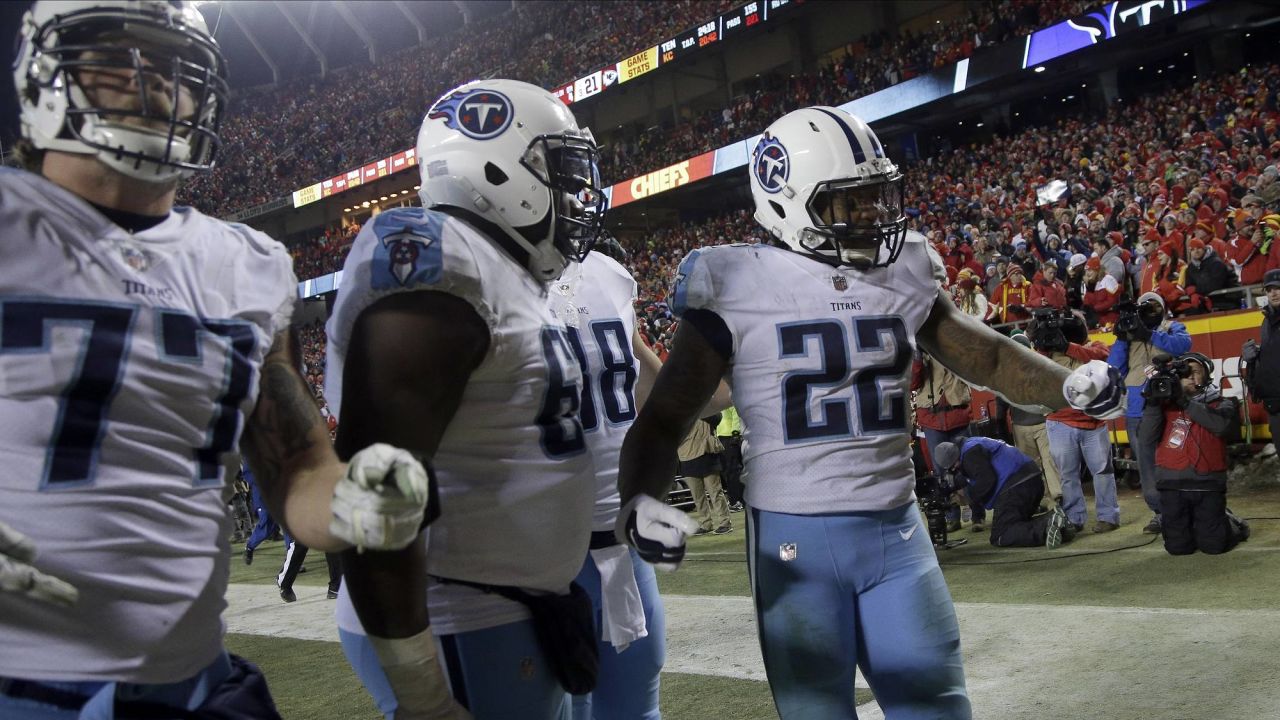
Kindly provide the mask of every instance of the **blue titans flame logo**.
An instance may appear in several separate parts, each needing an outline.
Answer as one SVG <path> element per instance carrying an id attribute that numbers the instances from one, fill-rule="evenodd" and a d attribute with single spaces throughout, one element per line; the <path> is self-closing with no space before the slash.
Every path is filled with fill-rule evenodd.
<path id="1" fill-rule="evenodd" d="M 457 91 L 437 101 L 428 112 L 428 119 L 444 119 L 447 126 L 477 140 L 486 140 L 498 137 L 510 126 L 514 112 L 511 101 L 504 95 L 495 91 L 482 89 L 475 89 L 467 91 Z"/>
<path id="2" fill-rule="evenodd" d="M 753 173 L 760 186 L 765 192 L 773 194 L 782 190 L 789 178 L 790 165 L 788 152 L 779 140 L 765 133 L 753 151 Z"/>

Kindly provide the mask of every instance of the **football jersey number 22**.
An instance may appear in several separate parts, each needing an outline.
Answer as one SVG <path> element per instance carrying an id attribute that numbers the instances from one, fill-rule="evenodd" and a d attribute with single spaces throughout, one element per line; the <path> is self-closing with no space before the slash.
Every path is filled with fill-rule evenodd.
<path id="1" fill-rule="evenodd" d="M 880 384 L 881 379 L 901 378 L 911 359 L 911 348 L 902 319 L 896 315 L 853 318 L 853 347 L 848 341 L 846 325 L 839 320 L 831 319 L 777 325 L 781 359 L 810 357 L 811 340 L 816 340 L 816 353 L 822 364 L 818 370 L 798 370 L 787 373 L 782 380 L 783 426 L 785 442 L 799 442 L 855 436 L 855 421 L 851 412 L 851 399 L 857 412 L 857 436 L 901 432 L 906 428 L 905 391 L 899 398 L 884 398 Z M 888 351 L 893 351 L 889 358 L 877 364 L 864 365 L 856 370 L 852 378 L 853 398 L 830 397 L 819 402 L 820 418 L 815 422 L 810 412 L 813 387 L 841 387 L 849 384 L 852 361 L 860 353 Z"/>
<path id="2" fill-rule="evenodd" d="M 92 483 L 110 406 L 122 380 L 134 322 L 139 309 L 133 305 L 46 300 L 12 300 L 0 302 L 0 353 L 51 353 L 51 327 L 58 325 L 80 326 L 86 330 L 77 366 L 62 393 L 58 415 L 51 436 L 41 488 L 63 488 Z M 204 320 L 178 311 L 155 309 L 160 358 L 173 362 L 202 363 L 200 336 L 205 332 L 225 338 L 231 346 L 222 388 L 204 446 L 195 449 L 194 482 L 200 485 L 218 482 L 219 456 L 232 448 L 240 423 L 239 406 L 248 394 L 252 379 L 251 357 L 257 342 L 251 326 L 245 322 Z"/>

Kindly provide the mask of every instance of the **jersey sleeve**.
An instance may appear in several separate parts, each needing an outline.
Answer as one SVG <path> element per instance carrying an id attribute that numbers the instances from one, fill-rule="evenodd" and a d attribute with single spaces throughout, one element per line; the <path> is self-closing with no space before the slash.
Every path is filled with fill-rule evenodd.
<path id="1" fill-rule="evenodd" d="M 343 270 L 339 293 L 337 332 L 345 339 L 361 311 L 382 298 L 396 293 L 419 291 L 438 291 L 456 296 L 472 305 L 490 328 L 494 325 L 495 315 L 484 293 L 480 266 L 469 243 L 484 240 L 466 233 L 467 229 L 444 214 L 419 208 L 401 208 L 380 213 L 363 227 L 355 240 Z"/>
<path id="2" fill-rule="evenodd" d="M 716 296 L 711 265 L 715 261 L 708 257 L 711 253 L 705 248 L 692 250 L 684 259 L 678 267 L 671 295 L 670 306 L 675 316 L 682 317 L 690 309 L 702 309 L 716 311 Z"/>
<path id="3" fill-rule="evenodd" d="M 266 234 L 244 225 L 233 225 L 247 237 L 244 268 L 249 271 L 240 276 L 246 278 L 272 278 L 264 285 L 274 291 L 278 288 L 279 298 L 268 300 L 273 308 L 267 334 L 272 338 L 285 331 L 293 321 L 293 307 L 297 305 L 298 293 L 298 277 L 293 272 L 293 259 L 283 245 Z"/>

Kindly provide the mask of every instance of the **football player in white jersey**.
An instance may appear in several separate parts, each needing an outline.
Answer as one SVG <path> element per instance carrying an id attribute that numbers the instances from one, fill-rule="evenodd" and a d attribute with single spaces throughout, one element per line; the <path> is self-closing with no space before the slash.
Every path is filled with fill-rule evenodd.
<path id="1" fill-rule="evenodd" d="M 582 691 L 595 664 L 573 652 L 596 654 L 588 597 L 572 582 L 589 550 L 594 477 L 578 410 L 582 395 L 581 372 L 564 323 L 551 312 L 546 291 L 571 261 L 587 251 L 598 234 L 604 211 L 594 139 L 554 95 L 521 81 L 489 80 L 464 84 L 439 98 L 426 113 L 417 141 L 423 207 L 379 213 L 361 230 L 344 265 L 341 291 L 328 325 L 327 400 L 339 413 L 338 454 L 375 442 L 389 442 L 431 458 L 438 481 L 440 514 L 423 533 L 424 541 L 399 552 L 346 554 L 337 617 L 346 656 L 389 718 L 416 718 L 554 718 L 568 712 L 565 689 Z M 539 643 L 538 635 L 558 628 L 534 625 L 526 605 L 548 602 L 556 605 L 541 619 L 578 621 L 567 628 L 569 642 Z"/>
<path id="2" fill-rule="evenodd" d="M 426 471 L 407 452 L 375 448 L 352 460 L 353 476 L 346 479 L 305 385 L 288 328 L 297 285 L 284 247 L 250 228 L 225 223 L 173 203 L 180 178 L 212 167 L 226 92 L 224 60 L 197 10 L 181 2 L 106 0 L 99 2 L 37 2 L 23 19 L 15 71 L 27 171 L 0 168 L 0 468 L 0 716 L 7 719 L 141 716 L 205 717 L 212 712 L 267 719 L 278 716 L 257 668 L 223 650 L 221 617 L 228 574 L 227 472 L 242 447 L 276 516 L 304 543 L 337 551 L 355 539 L 370 547 L 402 547 L 416 537 L 428 491 Z M 413 498 L 372 483 L 392 461 Z M 398 518 L 397 543 L 373 536 Z"/>
<path id="3" fill-rule="evenodd" d="M 583 369 L 584 382 L 580 414 L 588 449 L 594 462 L 596 483 L 590 551 L 575 581 L 590 595 L 599 638 L 600 672 L 594 692 L 573 697 L 573 720 L 658 720 L 660 673 L 665 660 L 665 613 L 652 566 L 642 561 L 635 551 L 617 540 L 613 531 L 620 505 L 617 484 L 619 452 L 626 433 L 646 399 L 662 363 L 636 333 L 634 305 L 638 287 L 628 271 L 615 259 L 606 255 L 603 241 L 580 264 L 571 264 L 551 289 L 551 309 L 565 321 L 573 348 Z M 687 522 L 689 531 L 697 527 L 679 511 L 672 509 L 673 522 Z M 612 238 L 607 240 L 616 250 L 622 250 Z"/>
<path id="4" fill-rule="evenodd" d="M 623 447 L 619 479 L 623 508 L 616 531 L 647 559 L 672 565 L 683 555 L 684 533 L 654 518 L 674 472 L 675 449 L 722 377 L 727 378 L 747 430 L 748 563 L 765 665 L 778 711 L 783 718 L 854 718 L 854 669 L 859 666 L 889 718 L 970 718 L 953 603 L 914 504 L 908 418 L 909 363 L 917 345 L 972 383 L 989 386 L 1020 405 L 1062 408 L 1065 394 L 1094 414 L 1117 413 L 1123 393 L 1117 374 L 1094 367 L 1065 382 L 1068 372 L 966 317 L 940 292 L 941 262 L 921 235 L 907 231 L 901 204 L 901 176 L 866 123 L 836 108 L 814 107 L 791 112 L 771 125 L 755 148 L 749 174 L 758 220 L 775 238 L 775 245 L 739 245 L 695 249 L 680 265 L 672 308 L 683 317 L 673 349 Z"/>

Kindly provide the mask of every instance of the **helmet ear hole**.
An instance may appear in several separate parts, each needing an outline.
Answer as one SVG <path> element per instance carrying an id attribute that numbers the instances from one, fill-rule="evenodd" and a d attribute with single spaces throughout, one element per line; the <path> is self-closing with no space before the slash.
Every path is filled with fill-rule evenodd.
<path id="1" fill-rule="evenodd" d="M 785 219 L 786 213 L 783 207 L 778 203 L 770 199 L 769 204 L 776 214 L 781 218 Z"/>
<path id="2" fill-rule="evenodd" d="M 484 169 L 485 177 L 488 182 L 495 186 L 501 185 L 509 180 L 509 176 L 500 168 L 491 162 L 486 162 Z"/>

